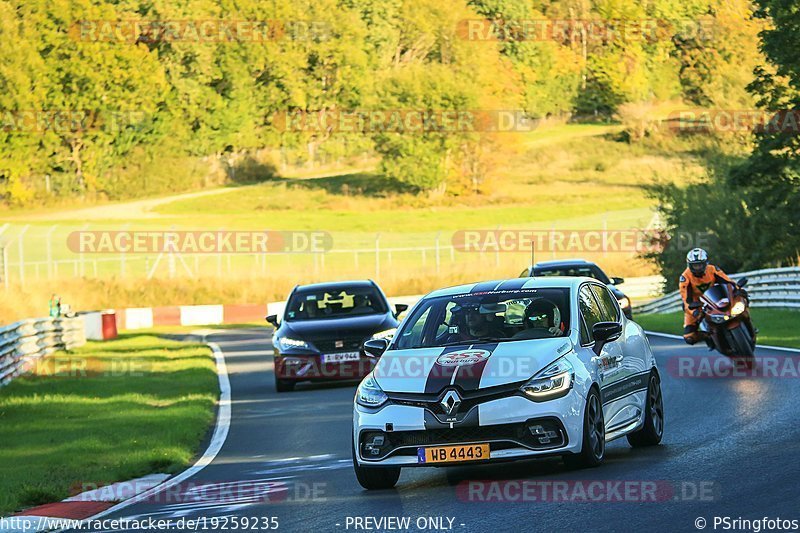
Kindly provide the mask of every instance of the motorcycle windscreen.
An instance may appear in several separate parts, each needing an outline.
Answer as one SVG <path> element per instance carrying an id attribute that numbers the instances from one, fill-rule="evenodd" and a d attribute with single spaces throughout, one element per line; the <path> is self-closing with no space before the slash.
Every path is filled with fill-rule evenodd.
<path id="1" fill-rule="evenodd" d="M 729 295 L 725 286 L 721 284 L 715 284 L 703 293 L 703 296 L 717 307 L 726 307 L 729 303 Z"/>

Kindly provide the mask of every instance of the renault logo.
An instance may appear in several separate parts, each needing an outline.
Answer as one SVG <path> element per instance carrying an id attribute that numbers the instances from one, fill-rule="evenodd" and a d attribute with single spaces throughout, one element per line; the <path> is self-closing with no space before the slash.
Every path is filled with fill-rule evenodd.
<path id="1" fill-rule="evenodd" d="M 456 390 L 448 390 L 439 403 L 447 415 L 452 415 L 456 413 L 461 403 L 461 398 Z"/>

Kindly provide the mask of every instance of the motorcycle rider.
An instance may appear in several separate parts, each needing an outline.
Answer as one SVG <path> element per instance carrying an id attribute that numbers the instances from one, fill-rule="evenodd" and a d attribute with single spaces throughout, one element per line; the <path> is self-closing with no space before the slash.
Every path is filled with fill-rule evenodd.
<path id="1" fill-rule="evenodd" d="M 709 264 L 707 252 L 700 248 L 694 248 L 688 252 L 686 257 L 687 267 L 679 279 L 679 289 L 683 301 L 684 319 L 684 330 L 683 337 L 686 343 L 692 345 L 705 338 L 704 332 L 699 331 L 700 318 L 694 315 L 694 310 L 690 309 L 689 305 L 696 300 L 712 285 L 718 283 L 728 283 L 738 287 L 735 282 L 716 266 Z"/>

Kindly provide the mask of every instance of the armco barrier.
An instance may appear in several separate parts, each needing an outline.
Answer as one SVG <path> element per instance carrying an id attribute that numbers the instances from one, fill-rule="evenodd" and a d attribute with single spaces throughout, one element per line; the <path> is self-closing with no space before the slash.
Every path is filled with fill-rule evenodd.
<path id="1" fill-rule="evenodd" d="M 82 317 L 68 318 L 49 318 L 44 318 L 23 320 L 0 328 L 0 386 L 5 385 L 26 369 L 26 365 L 35 360 L 62 349 L 71 349 L 85 344 L 84 323 Z"/>
<path id="2" fill-rule="evenodd" d="M 749 279 L 746 289 L 750 296 L 752 307 L 791 308 L 800 309 L 800 267 L 786 267 L 760 270 L 738 273 L 729 276 L 735 280 L 745 277 Z M 633 313 L 638 314 L 663 313 L 682 310 L 682 302 L 678 291 L 674 291 L 658 299 L 633 307 Z"/>

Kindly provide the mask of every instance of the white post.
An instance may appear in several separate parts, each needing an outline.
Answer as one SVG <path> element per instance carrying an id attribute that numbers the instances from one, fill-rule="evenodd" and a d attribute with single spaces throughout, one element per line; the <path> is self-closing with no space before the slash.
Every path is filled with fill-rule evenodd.
<path id="1" fill-rule="evenodd" d="M 46 242 L 47 264 L 48 278 L 51 279 L 53 278 L 53 269 L 52 246 L 52 234 L 59 225 L 53 225 L 48 231 L 46 235 Z M 48 178 L 49 181 L 49 175 Z"/>
<path id="2" fill-rule="evenodd" d="M 25 285 L 25 274 L 24 251 L 24 234 L 26 233 L 30 226 L 26 224 L 21 231 L 18 237 L 18 249 L 19 271 L 20 282 L 22 287 L 26 286 Z"/>

